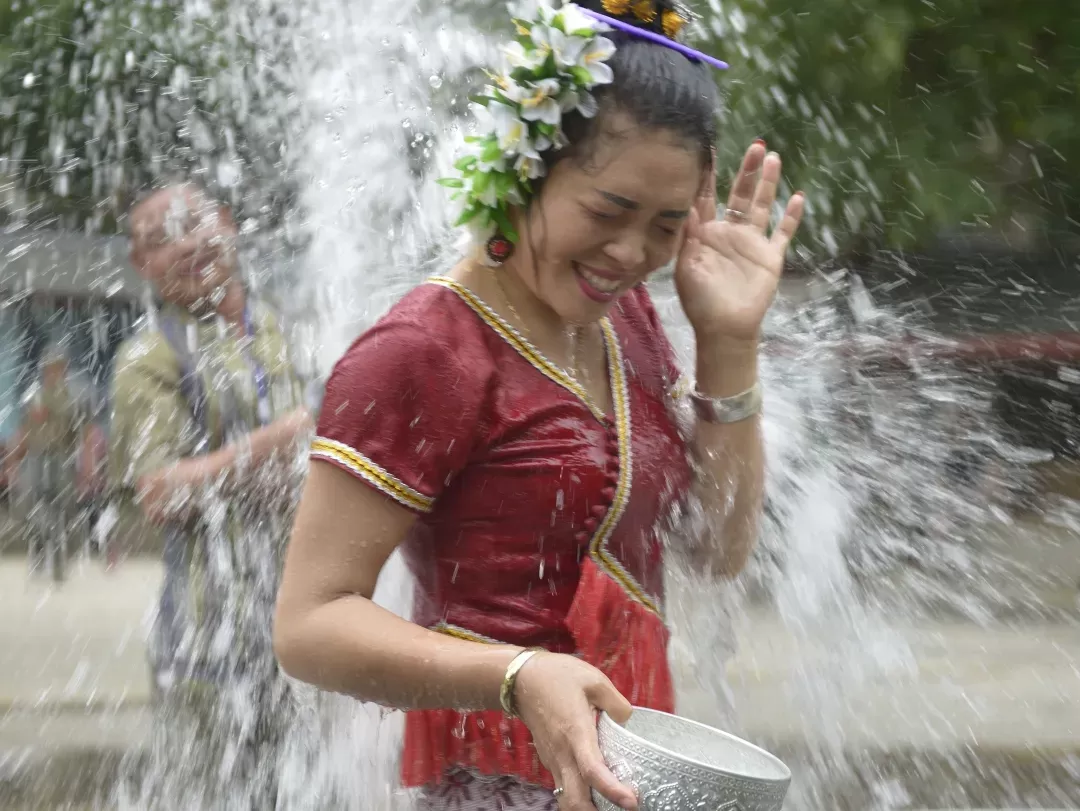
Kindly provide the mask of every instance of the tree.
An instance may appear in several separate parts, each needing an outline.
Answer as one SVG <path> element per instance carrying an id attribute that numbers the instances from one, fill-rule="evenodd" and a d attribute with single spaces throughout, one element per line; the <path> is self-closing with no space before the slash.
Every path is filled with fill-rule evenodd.
<path id="1" fill-rule="evenodd" d="M 239 13 L 225 0 L 54 0 L 28 3 L 21 0 L 0 13 L 0 99 L 0 168 L 18 179 L 29 198 L 28 208 L 15 214 L 34 220 L 58 219 L 62 225 L 112 230 L 133 196 L 152 182 L 172 175 L 201 178 L 210 186 L 227 192 L 252 215 L 274 219 L 288 207 L 289 189 L 280 179 L 288 128 L 288 94 L 276 92 L 281 79 L 276 62 L 252 44 L 271 40 L 251 35 L 254 26 L 288 26 L 288 11 L 270 1 L 246 4 Z"/>
<path id="2" fill-rule="evenodd" d="M 807 190 L 813 204 L 807 237 L 832 251 L 880 246 L 909 247 L 950 232 L 973 234 L 998 232 L 1022 245 L 1050 232 L 1078 231 L 1068 209 L 1077 196 L 1080 179 L 1074 168 L 1080 157 L 1080 16 L 1055 3 L 1017 3 L 1004 0 L 797 0 L 708 0 L 714 12 L 707 26 L 712 52 L 728 57 L 734 69 L 720 81 L 729 92 L 727 130 L 735 147 L 760 134 L 784 154 L 793 187 Z"/>

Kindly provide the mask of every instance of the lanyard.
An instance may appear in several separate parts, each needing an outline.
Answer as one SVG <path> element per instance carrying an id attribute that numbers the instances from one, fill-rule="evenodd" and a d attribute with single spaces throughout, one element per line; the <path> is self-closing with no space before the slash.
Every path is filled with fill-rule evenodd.
<path id="1" fill-rule="evenodd" d="M 246 342 L 245 353 L 254 378 L 257 397 L 257 412 L 260 426 L 266 426 L 272 421 L 272 415 L 269 380 L 265 368 L 256 358 L 254 352 L 255 326 L 251 316 L 250 307 L 246 305 L 244 311 L 244 322 Z"/>

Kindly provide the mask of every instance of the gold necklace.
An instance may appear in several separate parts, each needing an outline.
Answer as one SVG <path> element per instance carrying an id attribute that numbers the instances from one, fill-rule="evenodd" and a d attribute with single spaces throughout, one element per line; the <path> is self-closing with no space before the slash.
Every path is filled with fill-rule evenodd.
<path id="1" fill-rule="evenodd" d="M 574 327 L 568 331 L 570 335 L 570 356 L 571 368 L 557 367 L 580 387 L 585 391 L 578 363 L 578 357 L 581 341 L 581 328 Z M 527 324 L 509 298 L 499 269 L 492 269 L 503 300 L 509 311 L 525 334 L 526 339 L 535 346 L 531 331 Z"/>

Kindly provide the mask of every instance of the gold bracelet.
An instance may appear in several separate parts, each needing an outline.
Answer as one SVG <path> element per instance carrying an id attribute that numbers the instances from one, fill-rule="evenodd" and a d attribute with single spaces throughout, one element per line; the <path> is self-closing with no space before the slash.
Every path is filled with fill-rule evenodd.
<path id="1" fill-rule="evenodd" d="M 514 690 L 518 674 L 527 661 L 535 655 L 543 650 L 542 648 L 529 648 L 518 653 L 507 667 L 500 689 L 500 703 L 504 713 L 510 718 L 518 718 Z"/>

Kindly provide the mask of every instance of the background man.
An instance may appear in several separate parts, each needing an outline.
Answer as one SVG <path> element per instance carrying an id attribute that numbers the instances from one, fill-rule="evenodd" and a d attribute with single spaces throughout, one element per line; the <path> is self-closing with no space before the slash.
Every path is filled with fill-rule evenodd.
<path id="1" fill-rule="evenodd" d="M 155 732 L 167 736 L 165 745 L 154 749 L 169 759 L 169 785 L 148 787 L 152 801 L 171 808 L 198 802 L 202 808 L 272 809 L 286 685 L 277 670 L 270 644 L 270 621 L 281 556 L 286 542 L 295 461 L 312 428 L 312 418 L 303 405 L 304 389 L 292 366 L 286 342 L 272 313 L 250 299 L 238 273 L 235 245 L 238 229 L 229 211 L 192 184 L 158 189 L 130 211 L 131 262 L 159 294 L 159 307 L 149 317 L 150 327 L 126 342 L 118 352 L 114 373 L 109 457 L 110 479 L 126 504 L 163 528 L 166 572 L 153 648 L 154 675 L 165 712 Z"/>

